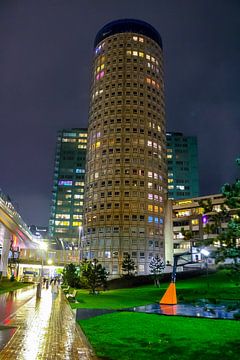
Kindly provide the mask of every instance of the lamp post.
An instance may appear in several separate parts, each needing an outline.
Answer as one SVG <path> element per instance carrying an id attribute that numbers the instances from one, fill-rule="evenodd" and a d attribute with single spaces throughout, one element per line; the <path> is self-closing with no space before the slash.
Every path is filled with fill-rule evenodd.
<path id="1" fill-rule="evenodd" d="M 41 298 L 41 289 L 42 285 L 43 271 L 43 264 L 44 258 L 43 260 L 44 255 L 44 251 L 46 251 L 48 247 L 46 243 L 42 242 L 40 245 L 41 255 L 41 266 L 40 281 L 37 286 L 37 297 L 40 298 Z"/>
<path id="2" fill-rule="evenodd" d="M 200 253 L 204 256 L 205 262 L 206 271 L 207 281 L 207 287 L 209 288 L 208 273 L 208 258 L 210 254 L 210 253 L 206 248 L 205 250 L 204 248 L 200 250 Z"/>
<path id="3" fill-rule="evenodd" d="M 79 226 L 79 236 L 78 243 L 79 259 L 79 264 L 81 263 L 82 259 L 82 240 L 81 242 L 82 238 L 82 226 Z"/>

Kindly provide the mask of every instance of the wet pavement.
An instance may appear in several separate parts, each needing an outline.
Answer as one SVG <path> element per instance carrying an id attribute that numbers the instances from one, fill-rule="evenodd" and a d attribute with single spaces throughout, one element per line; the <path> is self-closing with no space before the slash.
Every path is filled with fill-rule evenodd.
<path id="1" fill-rule="evenodd" d="M 28 301 L 34 296 L 35 296 L 36 290 L 36 285 L 35 287 L 34 285 L 29 287 L 17 290 L 18 291 L 12 291 L 0 295 L 0 324 L 4 324 L 7 325 L 8 323 L 8 318 L 19 309 L 22 305 Z"/>
<path id="2" fill-rule="evenodd" d="M 6 295 L 5 301 L 6 309 L 9 307 L 11 311 L 7 309 L 5 315 L 1 315 L 1 325 L 7 325 L 15 328 L 0 331 L 1 335 L 6 331 L 10 332 L 11 338 L 0 352 L 0 360 L 36 360 L 40 359 L 49 360 L 53 359 L 60 360 L 78 360 L 97 359 L 94 354 L 79 326 L 76 323 L 74 314 L 70 308 L 64 295 L 61 291 L 57 297 L 53 299 L 50 289 L 43 289 L 41 299 L 37 299 L 35 293 L 36 289 L 32 290 L 32 295 L 25 293 L 25 296 L 16 294 L 12 294 L 12 298 Z M 4 299 L 0 300 L 3 310 Z M 14 297 L 17 299 L 14 304 Z"/>

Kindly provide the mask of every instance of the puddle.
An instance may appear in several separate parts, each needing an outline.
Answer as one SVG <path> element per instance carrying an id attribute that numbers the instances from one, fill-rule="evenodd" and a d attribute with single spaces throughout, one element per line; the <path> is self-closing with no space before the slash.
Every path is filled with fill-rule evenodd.
<path id="1" fill-rule="evenodd" d="M 222 305 L 207 304 L 203 305 L 180 304 L 174 305 L 168 305 L 153 304 L 149 305 L 136 307 L 129 309 L 129 311 L 149 313 L 155 314 L 166 315 L 170 315 L 196 317 L 210 318 L 219 319 L 227 319 L 234 320 L 234 313 L 238 312 L 238 310 L 232 311 L 227 311 L 226 306 Z"/>

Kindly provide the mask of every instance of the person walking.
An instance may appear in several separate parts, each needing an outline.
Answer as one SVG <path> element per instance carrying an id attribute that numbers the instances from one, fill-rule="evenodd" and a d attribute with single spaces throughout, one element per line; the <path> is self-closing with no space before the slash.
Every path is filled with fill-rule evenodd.
<path id="1" fill-rule="evenodd" d="M 51 284 L 51 288 L 52 296 L 53 299 L 57 299 L 56 298 L 58 294 L 59 287 L 58 283 L 56 279 L 54 279 Z"/>

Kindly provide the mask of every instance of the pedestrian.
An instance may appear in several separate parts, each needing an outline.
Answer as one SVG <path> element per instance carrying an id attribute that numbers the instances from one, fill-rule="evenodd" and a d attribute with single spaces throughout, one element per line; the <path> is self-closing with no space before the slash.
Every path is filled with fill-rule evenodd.
<path id="1" fill-rule="evenodd" d="M 52 298 L 55 299 L 57 297 L 58 293 L 59 286 L 57 281 L 56 279 L 52 281 L 51 286 Z"/>

